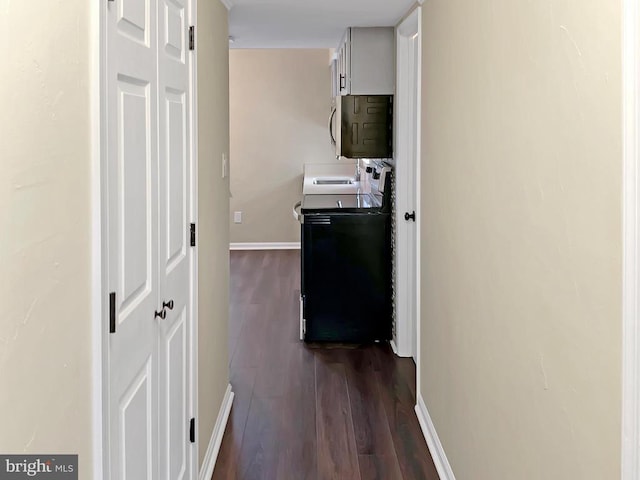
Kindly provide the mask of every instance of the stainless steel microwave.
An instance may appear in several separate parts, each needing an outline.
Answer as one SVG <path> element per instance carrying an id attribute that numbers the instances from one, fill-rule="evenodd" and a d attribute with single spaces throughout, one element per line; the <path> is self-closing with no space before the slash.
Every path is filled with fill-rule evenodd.
<path id="1" fill-rule="evenodd" d="M 332 111 L 329 121 L 329 130 L 331 142 L 336 147 L 336 157 L 359 158 L 392 158 L 393 154 L 393 95 L 348 95 L 336 97 L 335 107 Z"/>

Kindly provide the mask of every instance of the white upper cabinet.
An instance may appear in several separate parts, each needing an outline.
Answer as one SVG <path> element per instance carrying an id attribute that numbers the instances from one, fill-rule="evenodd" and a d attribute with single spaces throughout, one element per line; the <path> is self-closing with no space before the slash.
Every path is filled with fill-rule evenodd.
<path id="1" fill-rule="evenodd" d="M 331 72 L 331 95 L 333 99 L 340 94 L 338 84 L 338 61 L 335 57 L 331 62 L 330 66 Z"/>
<path id="2" fill-rule="evenodd" d="M 338 95 L 387 95 L 395 93 L 395 40 L 393 27 L 350 27 L 346 32 L 337 50 L 333 83 Z"/>

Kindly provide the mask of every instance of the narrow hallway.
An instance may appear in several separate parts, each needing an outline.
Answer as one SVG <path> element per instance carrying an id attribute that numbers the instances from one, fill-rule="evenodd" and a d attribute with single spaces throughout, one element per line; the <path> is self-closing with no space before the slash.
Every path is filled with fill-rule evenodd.
<path id="1" fill-rule="evenodd" d="M 290 480 L 314 479 L 323 480 L 419 479 L 438 480 L 437 474 L 413 410 L 415 403 L 415 368 L 412 360 L 396 358 L 388 346 L 336 347 L 306 345 L 299 340 L 300 251 L 231 251 L 230 348 L 230 372 L 235 398 L 213 476 L 214 480 Z"/>

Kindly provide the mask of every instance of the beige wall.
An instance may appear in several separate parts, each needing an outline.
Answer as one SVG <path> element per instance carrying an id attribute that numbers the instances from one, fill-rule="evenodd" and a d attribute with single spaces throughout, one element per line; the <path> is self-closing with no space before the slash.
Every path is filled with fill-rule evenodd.
<path id="1" fill-rule="evenodd" d="M 423 15 L 423 78 L 422 235 L 421 392 L 458 480 L 566 479 L 595 480 L 620 478 L 621 333 L 621 16 L 619 0 L 565 2 L 426 0 Z"/>
<path id="2" fill-rule="evenodd" d="M 89 3 L 82 0 L 59 2 L 33 0 L 26 2 L 0 2 L 0 97 L 3 106 L 0 115 L 0 306 L 0 453 L 78 453 L 81 478 L 91 478 L 92 446 L 91 417 L 91 260 L 90 256 L 91 230 L 91 172 L 89 89 L 90 67 Z"/>
<path id="3" fill-rule="evenodd" d="M 331 105 L 331 88 L 328 49 L 238 50 L 230 51 L 231 161 L 231 211 L 243 211 L 243 224 L 231 224 L 231 242 L 298 242 L 300 237 L 300 225 L 292 218 L 291 209 L 294 203 L 301 199 L 303 164 L 308 163 L 335 163 L 335 152 L 329 141 L 328 121 Z"/>
<path id="4" fill-rule="evenodd" d="M 229 189 L 228 178 L 222 179 L 222 154 L 229 152 L 228 38 L 227 11 L 219 1 L 200 1 L 198 5 L 197 67 L 198 71 L 198 152 L 199 170 L 198 193 L 199 209 L 198 224 L 199 334 L 199 417 L 198 422 L 199 460 L 202 464 L 229 379 L 227 338 L 229 294 L 229 226 L 228 222 L 229 202 Z"/>

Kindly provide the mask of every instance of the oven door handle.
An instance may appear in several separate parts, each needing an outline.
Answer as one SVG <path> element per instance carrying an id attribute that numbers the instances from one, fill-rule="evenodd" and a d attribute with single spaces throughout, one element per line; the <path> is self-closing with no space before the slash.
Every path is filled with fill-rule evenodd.
<path id="1" fill-rule="evenodd" d="M 298 201 L 298 202 L 294 204 L 292 211 L 294 219 L 299 222 L 302 223 L 302 215 L 298 210 L 301 206 L 302 201 Z"/>

